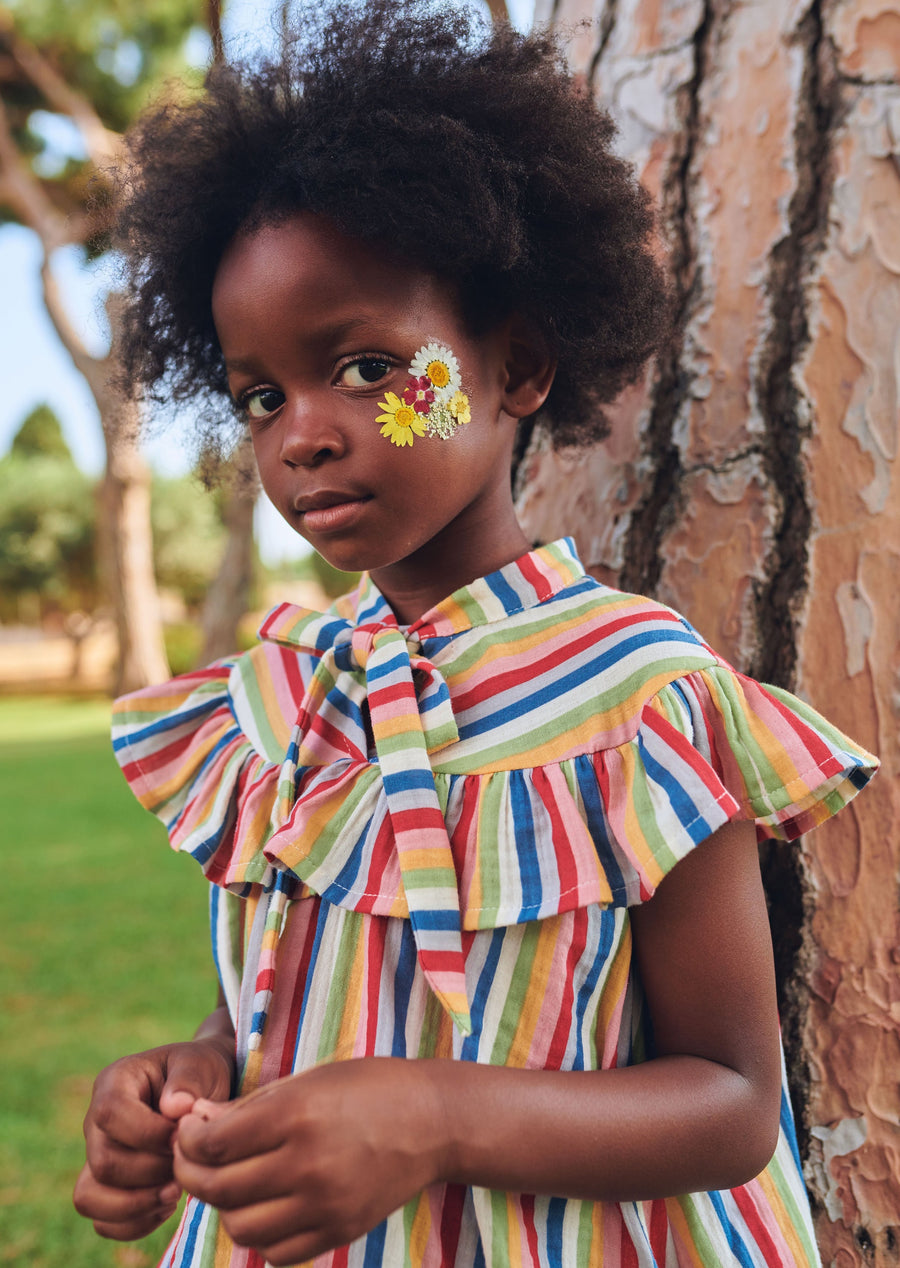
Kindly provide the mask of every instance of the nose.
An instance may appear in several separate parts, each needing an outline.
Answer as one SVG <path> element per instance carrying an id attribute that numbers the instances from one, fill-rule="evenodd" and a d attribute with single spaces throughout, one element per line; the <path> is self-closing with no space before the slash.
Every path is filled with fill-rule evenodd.
<path id="1" fill-rule="evenodd" d="M 287 402 L 282 414 L 282 428 L 280 458 L 285 465 L 292 468 L 317 466 L 344 453 L 346 448 L 344 436 L 333 414 L 332 402 L 323 402 L 314 396 L 298 398 Z"/>

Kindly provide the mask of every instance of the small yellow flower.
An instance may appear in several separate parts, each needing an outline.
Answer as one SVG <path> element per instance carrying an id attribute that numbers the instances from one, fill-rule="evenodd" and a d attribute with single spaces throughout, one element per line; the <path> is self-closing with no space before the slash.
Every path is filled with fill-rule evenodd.
<path id="1" fill-rule="evenodd" d="M 471 414 L 469 402 L 467 395 L 461 391 L 457 391 L 449 401 L 448 406 L 451 413 L 458 423 L 463 424 L 468 424 L 471 420 Z"/>
<path id="2" fill-rule="evenodd" d="M 381 434 L 390 440 L 394 445 L 403 446 L 413 444 L 414 435 L 423 436 L 426 430 L 425 420 L 410 406 L 405 404 L 395 393 L 388 391 L 384 402 L 379 402 L 379 408 L 387 411 L 376 418 L 376 422 L 384 424 L 380 429 Z"/>

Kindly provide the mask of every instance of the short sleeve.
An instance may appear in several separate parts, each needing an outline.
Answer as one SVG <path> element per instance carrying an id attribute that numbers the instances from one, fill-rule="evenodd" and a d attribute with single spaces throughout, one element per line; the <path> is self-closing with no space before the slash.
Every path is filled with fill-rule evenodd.
<path id="1" fill-rule="evenodd" d="M 867 783 L 879 765 L 876 758 L 836 728 L 810 706 L 787 691 L 759 683 L 723 665 L 693 673 L 665 687 L 654 702 L 655 709 L 690 733 L 694 746 L 709 766 L 711 786 L 721 785 L 739 803 L 739 815 L 756 821 L 760 836 L 792 840 L 839 811 Z"/>
<path id="2" fill-rule="evenodd" d="M 276 796 L 278 767 L 259 754 L 236 721 L 227 687 L 234 661 L 229 659 L 116 700 L 113 711 L 113 749 L 126 779 L 140 803 L 164 823 L 173 848 L 193 855 L 210 881 L 240 889 L 250 884 L 264 882 L 270 865 L 261 851 L 270 830 L 271 809 Z"/>
<path id="3" fill-rule="evenodd" d="M 836 813 L 865 785 L 879 765 L 876 758 L 840 732 L 804 702 L 784 691 L 762 685 L 721 664 L 672 680 L 645 704 L 633 740 L 591 756 L 591 771 L 584 770 L 586 758 L 576 760 L 586 820 L 616 904 L 631 905 L 646 901 L 675 864 L 725 823 L 741 817 L 755 821 L 759 840 L 772 836 L 791 841 Z"/>

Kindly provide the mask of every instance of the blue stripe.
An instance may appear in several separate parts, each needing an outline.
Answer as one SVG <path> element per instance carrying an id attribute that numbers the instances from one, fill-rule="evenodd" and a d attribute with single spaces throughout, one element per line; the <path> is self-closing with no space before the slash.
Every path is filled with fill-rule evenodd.
<path id="1" fill-rule="evenodd" d="M 547 704 L 583 687 L 623 658 L 637 651 L 662 643 L 680 644 L 688 647 L 699 657 L 705 651 L 676 627 L 635 635 L 614 648 L 578 665 L 568 673 L 560 675 L 560 665 L 546 672 L 546 681 L 535 691 L 491 712 L 489 716 L 477 717 L 459 726 L 460 739 L 469 739 L 512 724 L 529 713 L 544 709 Z M 615 683 L 616 693 L 620 698 L 628 693 L 628 679 Z M 632 676 L 636 679 L 642 678 L 647 666 L 637 664 Z M 689 668 L 682 666 L 681 673 L 691 672 Z"/>
<path id="2" fill-rule="evenodd" d="M 574 1002 L 573 1015 L 573 1028 L 575 1036 L 575 1051 L 570 1069 L 579 1070 L 597 1067 L 593 1052 L 587 1065 L 583 1040 L 584 1020 L 602 970 L 608 960 L 613 943 L 616 923 L 615 908 L 591 908 L 579 908 L 574 914 L 573 937 L 579 934 L 584 923 L 590 920 L 589 912 L 596 911 L 600 921 L 599 940 L 594 960 L 579 989 Z"/>
<path id="3" fill-rule="evenodd" d="M 528 598 L 534 599 L 534 591 L 530 584 L 526 583 L 530 592 L 529 596 L 522 596 L 509 583 L 501 570 L 485 576 L 485 581 L 490 590 L 504 606 L 507 616 L 521 612 L 524 608 Z"/>
<path id="4" fill-rule="evenodd" d="M 798 1174 L 802 1175 L 803 1168 L 798 1145 L 795 1125 L 786 1084 L 786 1076 L 783 1071 L 782 1078 L 782 1088 L 780 1118 L 780 1127 L 789 1145 Z"/>
<path id="5" fill-rule="evenodd" d="M 597 775 L 591 755 L 581 754 L 574 759 L 576 779 L 584 808 L 586 822 L 602 867 L 608 881 L 615 905 L 627 905 L 627 887 L 614 843 L 609 831 L 609 827 L 597 780 Z M 634 867 L 629 871 L 634 876 Z"/>
<path id="6" fill-rule="evenodd" d="M 554 1197 L 549 1200 L 546 1221 L 547 1253 L 548 1257 L 547 1261 L 549 1268 L 575 1268 L 571 1265 L 565 1265 L 563 1261 L 563 1232 L 564 1220 L 567 1204 L 566 1199 Z"/>
<path id="7" fill-rule="evenodd" d="M 411 910 L 410 917 L 414 929 L 426 931 L 458 931 L 460 927 L 460 915 L 458 910 L 430 910 L 426 911 Z"/>
<path id="8" fill-rule="evenodd" d="M 484 1020 L 484 1011 L 493 983 L 506 934 L 504 927 L 491 931 L 488 951 L 475 990 L 470 999 L 470 1019 L 473 1032 L 468 1036 L 464 1037 L 461 1048 L 461 1059 L 474 1061 L 478 1059 L 482 1028 Z"/>
<path id="9" fill-rule="evenodd" d="M 388 1221 L 384 1220 L 368 1233 L 365 1242 L 365 1248 L 363 1264 L 363 1268 L 383 1268 L 383 1255 Z"/>
<path id="10" fill-rule="evenodd" d="M 381 679 L 389 677 L 405 667 L 409 670 L 409 653 L 404 645 L 396 649 L 389 660 L 380 661 L 380 657 L 374 664 L 371 656 L 366 668 L 366 678 L 370 685 L 376 683 Z"/>
<path id="11" fill-rule="evenodd" d="M 316 914 L 316 929 L 306 979 L 304 983 L 304 992 L 296 1034 L 296 1039 L 291 1068 L 292 1072 L 298 1072 L 297 1057 L 301 1037 L 304 1033 L 304 1022 L 309 1001 L 311 987 L 316 980 L 317 963 L 322 941 L 328 921 L 328 914 L 331 909 L 330 905 L 317 898 L 313 897 L 305 901 L 312 901 L 318 903 L 318 910 Z"/>
<path id="12" fill-rule="evenodd" d="M 514 770 L 509 773 L 509 796 L 514 835 L 515 851 L 522 884 L 523 901 L 519 916 L 519 922 L 538 916 L 544 899 L 543 885 L 537 850 L 533 810 L 524 771 Z"/>
<path id="13" fill-rule="evenodd" d="M 637 736 L 638 748 L 647 776 L 655 782 L 665 793 L 682 826 L 689 834 L 696 845 L 710 836 L 713 830 L 705 818 L 701 815 L 698 807 L 685 788 L 649 752 L 639 731 Z M 705 789 L 712 800 L 715 795 Z"/>
<path id="14" fill-rule="evenodd" d="M 176 730 L 185 724 L 201 718 L 206 720 L 213 716 L 215 711 L 223 707 L 225 701 L 212 696 L 203 700 L 192 708 L 183 708 L 168 712 L 152 723 L 137 729 L 129 729 L 124 736 L 114 736 L 112 743 L 113 750 L 117 752 L 124 748 L 135 747 L 145 740 L 167 732 Z M 114 731 L 131 724 L 118 721 L 114 716 L 112 725 Z"/>
<path id="15" fill-rule="evenodd" d="M 710 1191 L 709 1197 L 729 1245 L 737 1260 L 745 1268 L 754 1268 L 753 1257 L 735 1225 L 731 1221 L 726 1212 L 722 1193 L 718 1191 Z"/>
<path id="16" fill-rule="evenodd" d="M 417 970 L 417 949 L 411 923 L 405 920 L 400 922 L 402 927 L 401 936 L 393 982 L 393 1031 L 391 1045 L 391 1055 L 397 1057 L 406 1057 L 406 1024 L 410 998 Z"/>
<path id="17" fill-rule="evenodd" d="M 383 772 L 382 776 L 385 794 L 388 798 L 401 793 L 416 790 L 434 791 L 434 778 L 430 765 L 426 768 L 409 768 L 395 772 Z"/>

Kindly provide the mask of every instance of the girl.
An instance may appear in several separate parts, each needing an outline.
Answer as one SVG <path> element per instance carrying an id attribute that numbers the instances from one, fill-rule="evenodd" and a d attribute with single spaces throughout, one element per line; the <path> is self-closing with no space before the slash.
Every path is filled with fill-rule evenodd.
<path id="1" fill-rule="evenodd" d="M 540 413 L 558 443 L 599 435 L 599 406 L 639 374 L 664 329 L 665 289 L 653 255 L 648 201 L 610 149 L 611 125 L 570 79 L 548 38 L 487 31 L 457 11 L 375 0 L 363 10 L 341 6 L 306 24 L 278 64 L 216 69 L 201 99 L 149 115 L 131 139 L 135 164 L 121 220 L 133 291 L 123 355 L 130 384 L 179 401 L 233 402 L 251 432 L 263 486 L 286 520 L 335 566 L 365 571 L 360 587 L 323 615 L 283 604 L 268 615 L 254 650 L 118 702 L 114 744 L 127 780 L 208 876 L 221 1002 L 192 1040 L 122 1059 L 99 1075 L 86 1121 L 87 1157 L 75 1203 L 105 1237 L 139 1238 L 171 1214 L 183 1189 L 191 1196 L 164 1264 L 545 1265 L 805 1265 L 817 1262 L 780 1067 L 771 952 L 756 855 L 758 836 L 795 837 L 841 807 L 870 776 L 875 761 L 796 699 L 735 674 L 675 612 L 593 582 L 566 540 L 531 551 L 515 517 L 508 478 L 518 422 Z"/>

